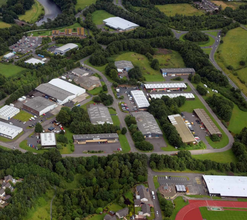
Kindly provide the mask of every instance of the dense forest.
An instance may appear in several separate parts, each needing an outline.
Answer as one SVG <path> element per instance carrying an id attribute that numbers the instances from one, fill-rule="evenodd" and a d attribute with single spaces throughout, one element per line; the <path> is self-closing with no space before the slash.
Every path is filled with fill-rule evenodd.
<path id="1" fill-rule="evenodd" d="M 247 5 L 240 5 L 238 9 L 235 9 L 235 10 L 229 7 L 226 7 L 224 11 L 221 12 L 228 17 L 229 17 L 243 24 L 247 24 Z"/>

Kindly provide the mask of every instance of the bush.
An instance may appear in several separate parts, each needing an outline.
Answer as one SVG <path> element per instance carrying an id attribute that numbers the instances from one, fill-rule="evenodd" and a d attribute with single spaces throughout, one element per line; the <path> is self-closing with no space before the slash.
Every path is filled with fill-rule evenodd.
<path id="1" fill-rule="evenodd" d="M 135 147 L 139 149 L 139 150 L 146 151 L 152 151 L 154 148 L 152 144 L 149 142 L 144 140 L 140 142 L 135 142 Z"/>
<path id="2" fill-rule="evenodd" d="M 59 134 L 57 137 L 57 142 L 64 143 L 64 144 L 68 144 L 68 140 L 67 137 L 63 136 L 65 135 Z"/>
<path id="3" fill-rule="evenodd" d="M 240 65 L 243 66 L 245 65 L 245 61 L 240 61 Z"/>
<path id="4" fill-rule="evenodd" d="M 64 147 L 60 144 L 58 144 L 56 145 L 57 149 L 62 149 Z"/>
<path id="5" fill-rule="evenodd" d="M 108 91 L 107 86 L 104 84 L 102 88 L 104 92 L 105 91 Z"/>
<path id="6" fill-rule="evenodd" d="M 127 130 L 124 126 L 121 131 L 121 134 L 125 135 L 127 132 Z"/>
<path id="7" fill-rule="evenodd" d="M 208 41 L 209 39 L 208 35 L 205 34 L 205 33 L 198 31 L 190 31 L 186 34 L 185 34 L 184 38 L 187 40 L 194 42 L 199 42 Z"/>
<path id="8" fill-rule="evenodd" d="M 210 136 L 210 139 L 214 142 L 219 142 L 220 141 L 220 137 L 218 135 L 214 134 Z"/>
<path id="9" fill-rule="evenodd" d="M 158 59 L 154 59 L 151 63 L 151 67 L 155 70 L 159 70 L 160 67 Z"/>
<path id="10" fill-rule="evenodd" d="M 207 89 L 200 85 L 197 85 L 197 88 L 196 88 L 200 95 L 205 96 L 207 93 Z"/>

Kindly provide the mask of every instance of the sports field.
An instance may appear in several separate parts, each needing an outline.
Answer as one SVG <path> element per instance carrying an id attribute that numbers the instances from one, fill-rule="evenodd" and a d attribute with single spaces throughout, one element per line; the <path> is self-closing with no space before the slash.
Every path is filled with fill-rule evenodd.
<path id="1" fill-rule="evenodd" d="M 26 11 L 24 15 L 20 15 L 19 18 L 21 20 L 23 20 L 30 23 L 35 23 L 38 19 L 41 14 L 44 13 L 44 9 L 42 5 L 36 0 L 35 1 L 35 2 L 30 10 Z"/>
<path id="2" fill-rule="evenodd" d="M 23 70 L 27 70 L 26 69 L 15 65 L 10 64 L 6 64 L 0 63 L 0 74 L 1 74 L 7 77 L 13 76 L 23 71 Z"/>
<path id="3" fill-rule="evenodd" d="M 3 28 L 7 28 L 11 26 L 11 25 L 0 20 L 0 29 Z"/>
<path id="4" fill-rule="evenodd" d="M 202 15 L 205 13 L 201 10 L 199 10 L 189 4 L 168 4 L 164 5 L 156 5 L 156 6 L 160 11 L 164 13 L 168 16 L 175 16 L 176 14 L 180 14 L 188 16 L 192 16 L 195 15 L 197 16 Z"/>
<path id="5" fill-rule="evenodd" d="M 92 13 L 92 17 L 93 23 L 97 24 L 95 25 L 99 25 L 103 24 L 103 20 L 111 17 L 113 17 L 115 16 L 103 10 L 98 10 Z"/>
<path id="6" fill-rule="evenodd" d="M 77 3 L 75 7 L 77 11 L 77 9 L 83 9 L 88 6 L 95 3 L 97 1 L 95 0 L 77 0 Z"/>
<path id="7" fill-rule="evenodd" d="M 233 2 L 219 1 L 211 1 L 214 3 L 219 6 L 221 5 L 222 9 L 226 9 L 224 8 L 229 7 L 235 9 L 239 7 L 239 6 L 247 3 L 243 2 Z"/>

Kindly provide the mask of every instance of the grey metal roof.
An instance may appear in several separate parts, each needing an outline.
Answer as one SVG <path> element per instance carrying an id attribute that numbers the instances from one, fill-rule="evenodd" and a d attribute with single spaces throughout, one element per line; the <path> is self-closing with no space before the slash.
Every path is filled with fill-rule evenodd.
<path id="1" fill-rule="evenodd" d="M 101 134 L 87 134 L 73 135 L 73 139 L 76 140 L 81 140 L 96 139 L 115 138 L 119 138 L 118 134 L 116 133 L 103 133 Z"/>
<path id="2" fill-rule="evenodd" d="M 150 104 L 149 103 L 143 91 L 141 90 L 132 90 L 131 93 L 138 108 L 145 108 L 149 107 Z"/>
<path id="3" fill-rule="evenodd" d="M 89 87 L 93 86 L 97 84 L 100 84 L 100 79 L 98 77 L 90 76 L 91 77 L 85 76 L 81 76 L 83 77 L 78 77 L 74 79 L 75 82 L 80 84 L 83 87 Z"/>
<path id="4" fill-rule="evenodd" d="M 49 100 L 39 96 L 38 96 L 36 97 L 35 97 L 26 101 L 24 104 L 26 106 L 40 112 L 41 111 L 49 106 L 56 104 L 52 101 L 49 101 Z"/>
<path id="5" fill-rule="evenodd" d="M 129 209 L 127 207 L 125 208 L 120 210 L 115 213 L 118 214 L 121 218 L 123 216 L 127 216 L 128 214 Z"/>
<path id="6" fill-rule="evenodd" d="M 72 73 L 76 74 L 77 75 L 85 75 L 83 74 L 88 73 L 90 72 L 84 69 L 78 68 L 77 68 L 73 70 L 72 69 Z"/>
<path id="7" fill-rule="evenodd" d="M 183 185 L 177 185 L 175 186 L 177 191 L 180 192 L 185 192 L 186 191 L 186 187 Z"/>
<path id="8" fill-rule="evenodd" d="M 136 119 L 138 128 L 142 133 L 143 135 L 158 134 L 162 135 L 162 132 L 153 115 L 148 112 L 133 112 L 132 114 Z"/>
<path id="9" fill-rule="evenodd" d="M 111 27 L 115 29 L 126 30 L 130 29 L 131 28 L 135 28 L 139 26 L 140 25 L 138 25 L 134 23 L 124 19 L 120 17 L 111 17 L 109 18 L 108 18 L 102 21 L 107 24 L 106 25 Z"/>
<path id="10" fill-rule="evenodd" d="M 40 85 L 35 89 L 38 91 L 45 94 L 55 98 L 62 101 L 66 99 L 67 97 L 75 95 L 72 93 L 67 91 L 60 88 L 49 83 L 45 83 Z"/>
<path id="11" fill-rule="evenodd" d="M 142 207 L 142 211 L 145 215 L 145 213 L 149 213 L 150 215 L 150 206 L 146 204 L 143 204 Z"/>
<path id="12" fill-rule="evenodd" d="M 131 61 L 122 60 L 120 61 L 115 61 L 115 66 L 119 69 L 130 68 L 134 68 L 134 67 Z"/>
<path id="13" fill-rule="evenodd" d="M 92 124 L 105 124 L 103 123 L 113 124 L 113 122 L 109 112 L 108 108 L 102 105 L 90 105 L 89 109 L 88 107 L 88 112 L 90 120 Z"/>
<path id="14" fill-rule="evenodd" d="M 192 72 L 190 73 L 195 73 L 195 72 L 194 68 L 162 68 L 161 70 L 164 74 L 165 72 L 168 73 L 186 73 L 190 72 L 188 73 Z"/>

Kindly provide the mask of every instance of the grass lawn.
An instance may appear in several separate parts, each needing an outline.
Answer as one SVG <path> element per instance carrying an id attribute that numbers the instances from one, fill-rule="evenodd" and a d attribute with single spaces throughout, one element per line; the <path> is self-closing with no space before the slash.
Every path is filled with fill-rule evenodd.
<path id="1" fill-rule="evenodd" d="M 14 119 L 19 120 L 25 122 L 23 121 L 28 121 L 33 115 L 23 110 L 19 110 L 21 111 L 16 115 L 13 117 Z"/>
<path id="2" fill-rule="evenodd" d="M 211 197 L 207 195 L 185 195 L 192 198 L 212 198 L 214 200 L 220 200 L 223 198 L 215 196 Z"/>
<path id="3" fill-rule="evenodd" d="M 116 110 L 115 110 L 112 108 L 108 108 L 110 114 L 116 114 Z"/>
<path id="4" fill-rule="evenodd" d="M 153 179 L 154 185 L 156 190 L 160 185 L 158 181 L 158 176 L 154 176 Z"/>
<path id="5" fill-rule="evenodd" d="M 131 149 L 127 139 L 125 135 L 121 134 L 119 136 L 119 140 L 121 145 L 122 151 L 122 153 L 126 153 L 130 152 Z"/>
<path id="6" fill-rule="evenodd" d="M 14 139 L 10 139 L 5 137 L 0 136 L 0 141 L 5 142 L 10 142 L 16 140 L 22 135 L 24 134 L 23 130 L 21 133 L 17 135 Z"/>
<path id="7" fill-rule="evenodd" d="M 4 75 L 6 77 L 14 76 L 15 75 L 27 69 L 14 65 L 10 64 L 6 64 L 0 63 L 0 74 Z"/>
<path id="8" fill-rule="evenodd" d="M 0 6 L 1 6 L 7 2 L 7 0 L 0 0 Z"/>
<path id="9" fill-rule="evenodd" d="M 218 34 L 218 32 L 216 31 L 207 32 L 209 31 L 205 32 L 205 33 L 215 36 L 219 35 Z"/>
<path id="10" fill-rule="evenodd" d="M 113 17 L 115 16 L 103 10 L 98 10 L 92 13 L 92 17 L 93 23 L 97 24 L 95 25 L 99 25 L 103 24 L 103 20 L 111 17 Z"/>
<path id="11" fill-rule="evenodd" d="M 118 116 L 116 115 L 111 115 L 112 120 L 114 125 L 119 126 L 120 126 L 120 122 Z"/>
<path id="12" fill-rule="evenodd" d="M 101 214 L 96 214 L 89 217 L 85 218 L 85 220 L 103 220 L 106 214 L 105 212 L 104 214 L 100 215 Z"/>
<path id="13" fill-rule="evenodd" d="M 92 95 L 97 95 L 102 91 L 102 87 L 97 87 L 87 92 L 88 93 Z"/>
<path id="14" fill-rule="evenodd" d="M 207 207 L 201 207 L 199 208 L 203 219 L 212 220 L 223 220 L 221 219 L 228 220 L 243 220 L 247 219 L 247 212 L 245 211 L 231 211 L 227 210 L 223 211 L 211 211 L 207 210 Z"/>
<path id="15" fill-rule="evenodd" d="M 0 20 L 0 30 L 2 28 L 6 28 L 11 27 L 11 24 L 6 23 Z"/>
<path id="16" fill-rule="evenodd" d="M 112 211 L 116 212 L 124 208 L 119 205 L 115 203 L 114 203 L 108 206 L 110 211 Z"/>
<path id="17" fill-rule="evenodd" d="M 210 48 L 205 48 L 201 50 L 205 51 L 203 52 L 209 55 L 211 53 L 212 49 Z"/>
<path id="18" fill-rule="evenodd" d="M 229 8 L 237 9 L 240 5 L 247 4 L 243 2 L 232 2 L 218 1 L 214 1 L 212 2 L 219 6 L 221 5 L 222 9 L 225 9 L 227 7 L 231 7 Z"/>
<path id="19" fill-rule="evenodd" d="M 156 5 L 156 6 L 160 11 L 164 13 L 168 16 L 175 16 L 177 14 L 182 14 L 187 16 L 191 16 L 195 15 L 197 16 L 202 15 L 205 13 L 201 10 L 199 10 L 195 8 L 189 4 L 167 4 L 165 5 Z"/>
<path id="20" fill-rule="evenodd" d="M 39 17 L 43 12 L 44 15 L 44 9 L 42 5 L 36 0 L 35 1 L 35 3 L 33 4 L 31 9 L 27 11 L 26 11 L 24 15 L 20 15 L 19 18 L 21 20 L 23 20 L 30 23 L 33 23 L 37 21 Z"/>
<path id="21" fill-rule="evenodd" d="M 124 194 L 125 197 L 129 199 L 129 200 L 133 202 L 134 198 L 132 190 L 130 190 Z"/>
<path id="22" fill-rule="evenodd" d="M 178 197 L 172 202 L 174 202 L 175 208 L 173 211 L 173 212 L 170 218 L 171 220 L 175 220 L 175 218 L 177 214 L 180 210 L 181 209 L 185 206 L 189 204 L 189 202 L 185 202 L 183 198 L 182 197 Z"/>
<path id="23" fill-rule="evenodd" d="M 7 150 L 5 151 L 10 151 L 11 149 L 6 147 L 0 146 L 0 149 Z"/>
<path id="24" fill-rule="evenodd" d="M 214 44 L 215 40 L 210 36 L 209 35 L 209 40 L 204 42 L 193 42 L 200 46 L 204 46 L 204 47 L 208 46 L 212 46 Z M 185 34 L 183 34 L 179 39 L 179 40 L 184 41 L 186 41 L 185 37 L 184 39 Z"/>
<path id="25" fill-rule="evenodd" d="M 228 150 L 224 152 L 217 153 L 213 153 L 197 155 L 192 155 L 193 158 L 202 160 L 206 160 L 206 159 L 222 163 L 228 163 L 232 162 L 236 163 L 238 161 L 236 157 L 233 153 L 231 149 L 229 150 Z"/>
<path id="26" fill-rule="evenodd" d="M 95 3 L 97 1 L 95 0 L 77 0 L 77 4 L 75 6 L 76 10 L 79 9 L 83 9 L 88 6 Z"/>

